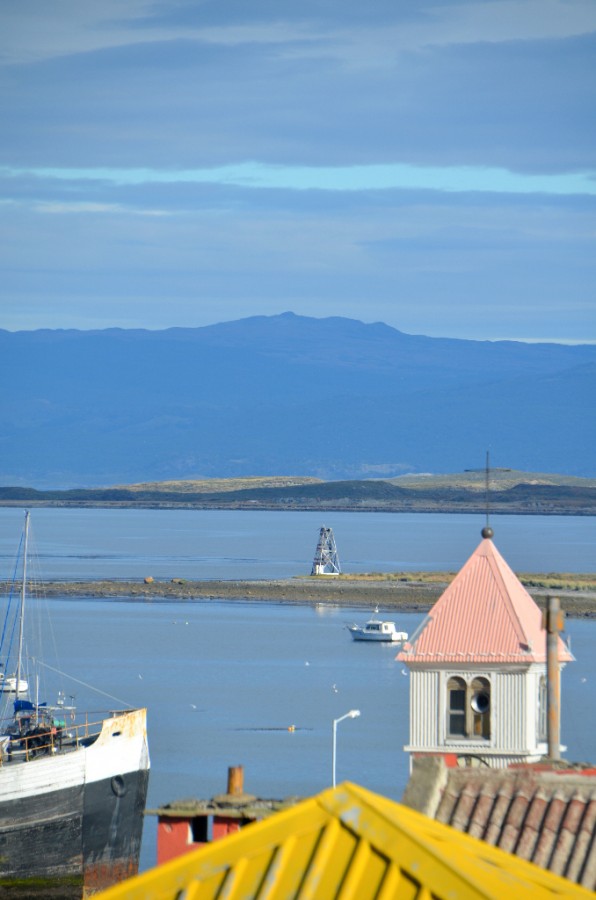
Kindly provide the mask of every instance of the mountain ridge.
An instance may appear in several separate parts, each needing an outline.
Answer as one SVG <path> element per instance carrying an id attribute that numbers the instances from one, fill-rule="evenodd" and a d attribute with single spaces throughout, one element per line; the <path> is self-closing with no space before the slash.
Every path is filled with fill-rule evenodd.
<path id="1" fill-rule="evenodd" d="M 281 475 L 288 471 L 325 480 L 397 476 L 405 472 L 453 472 L 483 460 L 487 447 L 496 461 L 529 471 L 555 471 L 578 476 L 596 475 L 596 417 L 592 414 L 596 392 L 596 346 L 477 341 L 409 335 L 382 323 L 368 324 L 340 317 L 317 319 L 284 312 L 277 316 L 258 316 L 193 329 L 175 328 L 160 331 L 116 329 L 0 332 L 0 371 L 5 390 L 0 397 L 0 412 L 4 426 L 0 439 L 0 483 L 47 487 L 206 477 Z"/>

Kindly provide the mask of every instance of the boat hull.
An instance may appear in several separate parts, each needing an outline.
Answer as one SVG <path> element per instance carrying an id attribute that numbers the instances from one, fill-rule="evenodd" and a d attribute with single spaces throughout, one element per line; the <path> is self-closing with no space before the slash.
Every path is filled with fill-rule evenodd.
<path id="1" fill-rule="evenodd" d="M 0 673 L 0 692 L 16 694 L 17 690 L 17 681 L 16 677 L 10 676 L 6 677 Z M 28 690 L 29 685 L 27 681 L 23 679 L 19 679 L 18 685 L 19 685 L 18 694 L 25 694 Z"/>
<path id="2" fill-rule="evenodd" d="M 408 639 L 408 633 L 397 631 L 394 622 L 372 618 L 363 625 L 353 625 L 347 626 L 352 638 L 356 641 L 402 643 Z"/>
<path id="3" fill-rule="evenodd" d="M 349 629 L 353 640 L 358 641 L 381 642 L 401 642 L 404 640 L 399 633 L 387 633 L 389 634 L 367 632 L 361 629 Z"/>
<path id="4" fill-rule="evenodd" d="M 58 755 L 41 757 L 26 762 L 7 764 L 0 768 L 0 896 L 10 889 L 10 896 L 35 897 L 85 897 L 137 872 L 149 771 L 144 709 L 105 720 L 100 736 L 92 745 Z"/>

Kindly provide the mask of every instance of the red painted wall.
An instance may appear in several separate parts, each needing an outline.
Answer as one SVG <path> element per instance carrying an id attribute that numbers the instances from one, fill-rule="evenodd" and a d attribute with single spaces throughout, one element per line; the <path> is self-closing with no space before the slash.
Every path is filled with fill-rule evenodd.
<path id="1" fill-rule="evenodd" d="M 157 864 L 159 865 L 186 853 L 204 846 L 206 842 L 193 842 L 192 837 L 192 830 L 191 819 L 187 817 L 164 817 L 158 817 L 157 842 Z M 213 816 L 212 839 L 217 840 L 230 834 L 239 831 L 242 826 L 253 820 L 241 819 L 222 816 Z"/>

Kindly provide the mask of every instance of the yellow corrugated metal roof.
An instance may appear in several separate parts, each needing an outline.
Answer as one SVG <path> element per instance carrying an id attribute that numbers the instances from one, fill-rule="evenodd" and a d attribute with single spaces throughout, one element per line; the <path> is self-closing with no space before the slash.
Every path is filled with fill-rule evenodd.
<path id="1" fill-rule="evenodd" d="M 346 782 L 237 833 L 133 878 L 98 895 L 105 900 L 236 900 L 254 898 L 272 900 L 340 898 L 344 900 L 472 900 L 501 900 L 505 897 L 529 896 L 536 900 L 594 897 L 590 891 L 358 786 Z"/>

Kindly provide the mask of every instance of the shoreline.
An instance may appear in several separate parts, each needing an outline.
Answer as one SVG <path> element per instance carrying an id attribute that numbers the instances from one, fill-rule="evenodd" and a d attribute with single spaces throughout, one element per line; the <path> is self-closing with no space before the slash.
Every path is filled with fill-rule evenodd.
<path id="1" fill-rule="evenodd" d="M 0 507 L 9 508 L 124 509 L 161 510 L 176 510 L 278 512 L 334 512 L 367 513 L 471 515 L 483 516 L 487 513 L 485 501 L 468 500 L 460 502 L 441 500 L 429 501 L 413 497 L 404 501 L 379 502 L 362 500 L 358 503 L 331 501 L 296 501 L 285 503 L 259 500 L 233 501 L 186 500 L 182 494 L 181 499 L 125 500 L 72 500 L 66 499 L 0 498 Z M 491 499 L 491 515 L 596 517 L 596 502 L 587 502 L 580 505 L 550 499 L 547 503 L 536 500 L 529 503 Z"/>
<path id="2" fill-rule="evenodd" d="M 339 579 L 318 576 L 273 580 L 214 580 L 188 581 L 181 579 L 166 581 L 91 581 L 45 582 L 37 584 L 38 593 L 49 598 L 97 599 L 140 602 L 163 601 L 206 601 L 273 602 L 350 607 L 381 607 L 385 610 L 407 612 L 428 612 L 448 585 L 448 581 L 429 584 L 391 580 L 361 580 L 343 576 Z M 571 618 L 596 618 L 596 590 L 558 590 L 532 587 L 527 590 L 539 606 L 543 607 L 547 596 L 559 596 L 562 610 Z"/>

